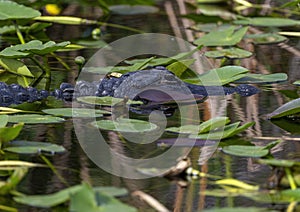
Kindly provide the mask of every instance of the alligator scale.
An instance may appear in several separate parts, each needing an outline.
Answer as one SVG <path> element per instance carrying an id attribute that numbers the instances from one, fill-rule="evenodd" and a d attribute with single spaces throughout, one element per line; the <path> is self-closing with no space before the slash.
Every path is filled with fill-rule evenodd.
<path id="1" fill-rule="evenodd" d="M 69 83 L 61 83 L 60 88 L 50 92 L 43 90 L 38 90 L 31 87 L 25 88 L 19 85 L 15 84 L 8 85 L 4 82 L 0 82 L 0 106 L 8 106 L 14 104 L 20 104 L 26 102 L 30 102 L 39 101 L 51 96 L 67 101 L 71 101 L 74 97 L 85 96 L 110 96 L 118 98 L 122 98 L 126 97 L 133 100 L 140 100 L 146 103 L 153 102 L 162 103 L 172 100 L 184 100 L 189 99 L 193 96 L 197 99 L 202 99 L 210 95 L 228 95 L 233 93 L 237 93 L 242 96 L 249 96 L 257 93 L 258 89 L 250 85 L 239 85 L 235 87 L 221 86 L 203 86 L 191 84 L 182 81 L 165 68 L 160 66 L 153 68 L 127 73 L 117 77 L 108 75 L 103 79 L 96 82 L 78 81 L 75 86 Z"/>

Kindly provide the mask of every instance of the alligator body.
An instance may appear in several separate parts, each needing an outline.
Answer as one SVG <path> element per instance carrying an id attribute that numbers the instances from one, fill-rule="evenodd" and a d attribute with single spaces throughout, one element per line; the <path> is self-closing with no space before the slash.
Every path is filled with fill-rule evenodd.
<path id="1" fill-rule="evenodd" d="M 50 92 L 43 90 L 38 91 L 37 89 L 31 87 L 25 88 L 19 85 L 15 84 L 8 85 L 4 82 L 0 82 L 0 106 L 8 106 L 12 104 L 20 104 L 26 102 L 32 102 L 41 100 L 51 96 L 68 101 L 71 101 L 74 97 L 83 96 L 111 96 L 119 98 L 127 97 L 134 100 L 141 100 L 146 103 L 151 102 L 166 102 L 172 99 L 179 100 L 183 100 L 191 98 L 191 95 L 197 98 L 204 98 L 210 95 L 228 95 L 233 93 L 237 93 L 242 96 L 249 96 L 258 93 L 259 90 L 255 87 L 250 85 L 239 85 L 235 87 L 219 86 L 203 86 L 186 83 L 177 78 L 174 74 L 163 67 L 150 68 L 150 69 L 126 73 L 119 77 L 115 77 L 108 75 L 103 79 L 96 82 L 78 81 L 75 86 L 69 83 L 61 83 L 60 88 Z"/>

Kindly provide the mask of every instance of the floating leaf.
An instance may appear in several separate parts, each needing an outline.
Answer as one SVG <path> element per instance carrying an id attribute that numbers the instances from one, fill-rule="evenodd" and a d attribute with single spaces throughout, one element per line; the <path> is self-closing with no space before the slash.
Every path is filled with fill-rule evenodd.
<path id="1" fill-rule="evenodd" d="M 70 199 L 70 195 L 71 195 L 79 191 L 82 187 L 81 185 L 78 185 L 71 187 L 52 194 L 44 195 L 25 195 L 13 197 L 16 202 L 32 206 L 39 207 L 44 207 L 46 208 L 55 206 L 65 202 Z"/>
<path id="2" fill-rule="evenodd" d="M 8 122 L 8 115 L 0 115 L 0 128 L 5 127 Z"/>
<path id="3" fill-rule="evenodd" d="M 65 148 L 61 146 L 55 144 L 43 142 L 23 141 L 10 141 L 12 142 L 8 143 L 4 149 L 6 151 L 22 154 L 39 154 L 43 152 L 52 154 L 57 153 L 65 152 Z"/>
<path id="4" fill-rule="evenodd" d="M 290 168 L 294 166 L 296 166 L 300 167 L 300 162 L 295 161 L 291 160 L 277 159 L 261 159 L 257 161 L 260 162 L 258 163 L 265 164 L 270 166 L 281 167 L 286 167 Z"/>
<path id="5" fill-rule="evenodd" d="M 283 117 L 300 113 L 300 98 L 296 99 L 295 99 L 281 106 L 271 113 L 267 115 L 270 119 Z"/>
<path id="6" fill-rule="evenodd" d="M 248 38 L 253 39 L 253 43 L 256 44 L 273 44 L 283 42 L 287 40 L 287 38 L 281 35 L 273 33 L 266 33 L 264 34 L 252 34 L 245 36 Z"/>
<path id="7" fill-rule="evenodd" d="M 213 31 L 194 41 L 194 43 L 198 45 L 209 46 L 232 46 L 240 42 L 243 37 L 247 31 L 249 29 L 246 27 L 241 28 L 237 30 L 236 31 L 234 26 L 232 26 L 227 29 L 223 30 L 219 30 Z"/>
<path id="8" fill-rule="evenodd" d="M 216 117 L 204 122 L 199 125 L 186 125 L 178 127 L 171 127 L 166 129 L 166 131 L 178 133 L 191 134 L 198 134 L 205 133 L 211 130 L 216 130 L 216 128 L 223 127 L 230 122 L 229 118 L 227 117 Z"/>
<path id="9" fill-rule="evenodd" d="M 55 108 L 51 109 L 47 109 L 41 110 L 45 113 L 56 116 L 69 117 L 102 117 L 104 113 L 105 114 L 110 114 L 110 112 L 103 110 L 96 109 L 80 108 Z"/>
<path id="10" fill-rule="evenodd" d="M 213 51 L 209 51 L 205 52 L 205 56 L 213 58 L 221 58 L 225 57 L 229 59 L 238 59 L 250 57 L 253 54 L 250 52 L 242 49 L 236 48 L 228 48 L 230 49 L 225 49 Z"/>
<path id="11" fill-rule="evenodd" d="M 24 125 L 23 123 L 20 123 L 16 124 L 11 127 L 4 127 L 0 128 L 0 146 L 2 142 L 6 142 L 10 141 L 14 139 L 18 136 L 22 129 Z"/>
<path id="12" fill-rule="evenodd" d="M 158 126 L 152 123 L 146 121 L 134 119 L 120 118 L 121 119 L 117 119 L 117 121 L 107 120 L 102 120 L 94 122 L 91 124 L 94 126 L 101 129 L 108 130 L 116 131 L 121 132 L 128 132 L 139 133 L 152 131 L 158 128 Z"/>
<path id="13" fill-rule="evenodd" d="M 192 78 L 186 79 L 183 81 L 194 84 L 202 85 L 204 84 L 205 86 L 210 85 L 224 85 L 237 80 L 245 76 L 248 71 L 248 70 L 242 67 L 238 66 L 224 66 L 224 67 L 213 69 L 203 74 L 198 76 L 197 78 Z"/>
<path id="14" fill-rule="evenodd" d="M 273 83 L 277 83 L 286 81 L 288 78 L 287 74 L 283 73 L 276 73 L 272 74 L 247 74 L 243 77 L 235 81 L 234 82 L 234 83 L 249 84 L 258 84 Z"/>
<path id="15" fill-rule="evenodd" d="M 241 20 L 238 20 L 234 21 L 234 24 L 243 25 L 262 26 L 269 27 L 279 27 L 292 26 L 299 25 L 300 23 L 300 21 L 295 20 L 291 19 L 283 18 L 262 17 L 255 17 L 253 18 L 249 18 Z"/>
<path id="16" fill-rule="evenodd" d="M 145 5 L 113 5 L 115 6 L 110 6 L 109 8 L 112 13 L 122 15 L 132 15 L 143 14 L 156 13 L 159 11 L 157 7 Z"/>
<path id="17" fill-rule="evenodd" d="M 96 105 L 109 106 L 113 106 L 117 104 L 124 102 L 125 104 L 124 99 L 120 98 L 116 98 L 109 96 L 100 97 L 94 96 L 85 96 L 83 97 L 79 97 L 78 96 L 77 101 L 82 102 L 88 104 Z M 130 104 L 144 104 L 140 101 L 135 101 L 129 100 L 125 103 Z"/>
<path id="18" fill-rule="evenodd" d="M 48 41 L 47 43 L 43 44 L 41 41 L 37 40 L 32 40 L 27 43 L 23 44 L 20 44 L 6 48 L 0 52 L 0 56 L 10 58 L 20 58 L 24 57 L 29 56 L 32 54 L 44 55 L 50 53 L 51 53 L 59 49 L 61 49 L 71 43 L 67 41 L 59 43 L 55 43 L 54 41 Z"/>
<path id="19" fill-rule="evenodd" d="M 250 127 L 254 125 L 254 122 L 250 122 L 243 125 L 239 127 L 240 122 L 238 122 L 228 125 L 226 125 L 222 130 L 210 131 L 209 133 L 205 133 L 196 135 L 190 135 L 189 138 L 203 139 L 214 140 L 218 140 L 228 138 L 238 134 L 239 133 Z"/>
<path id="20" fill-rule="evenodd" d="M 26 65 L 20 61 L 16 59 L 2 58 L 0 58 L 0 65 L 5 69 L 12 73 L 29 77 L 34 77 Z"/>
<path id="21" fill-rule="evenodd" d="M 296 80 L 298 81 L 293 82 L 294 85 L 300 86 L 300 80 Z"/>
<path id="22" fill-rule="evenodd" d="M 114 197 L 124 196 L 128 194 L 128 193 L 127 189 L 123 188 L 114 187 L 110 186 L 102 186 L 100 187 L 93 187 L 93 189 L 96 193 L 101 192 L 99 193 L 103 193 L 110 196 L 116 196 Z"/>
<path id="23" fill-rule="evenodd" d="M 70 205 L 70 211 L 84 211 L 95 212 L 110 211 L 135 212 L 136 210 L 135 208 L 126 205 L 115 198 L 104 193 L 98 192 L 94 192 L 94 191 L 88 184 L 84 183 L 79 191 L 78 191 L 72 195 L 71 194 Z"/>
<path id="24" fill-rule="evenodd" d="M 45 115 L 31 114 L 28 114 L 24 115 L 17 115 L 9 116 L 9 122 L 15 122 L 13 123 L 22 122 L 29 124 L 40 124 L 53 123 L 57 123 L 62 122 L 65 120 L 62 118 Z"/>
<path id="25" fill-rule="evenodd" d="M 0 0 L 0 20 L 7 20 L 26 19 L 31 19 L 37 17 L 41 15 L 40 12 L 29 7 L 24 6 L 16 3 L 12 1 L 2 0 Z"/>
<path id="26" fill-rule="evenodd" d="M 264 147 L 257 146 L 253 146 L 235 145 L 229 145 L 231 146 L 226 146 L 222 149 L 225 153 L 236 156 L 247 157 L 263 157 L 269 154 L 269 150 L 268 149 L 264 149 Z"/>
<path id="27" fill-rule="evenodd" d="M 181 76 L 189 67 L 191 65 L 195 62 L 195 59 L 185 59 L 187 60 L 183 60 L 175 62 L 171 64 L 166 67 L 169 71 L 173 72 L 177 77 L 181 77 Z"/>

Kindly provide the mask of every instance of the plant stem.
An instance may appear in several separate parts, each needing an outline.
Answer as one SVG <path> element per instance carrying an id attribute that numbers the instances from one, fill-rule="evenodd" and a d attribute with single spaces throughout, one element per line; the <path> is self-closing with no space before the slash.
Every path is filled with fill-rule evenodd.
<path id="1" fill-rule="evenodd" d="M 285 168 L 285 172 L 291 188 L 293 190 L 297 189 L 297 186 L 292 175 L 290 168 Z"/>
<path id="2" fill-rule="evenodd" d="M 13 21 L 15 29 L 16 29 L 16 33 L 19 39 L 21 44 L 25 44 L 25 40 L 16 22 L 17 21 Z"/>
<path id="3" fill-rule="evenodd" d="M 125 29 L 126 30 L 135 32 L 139 33 L 143 33 L 143 32 L 142 30 L 138 30 L 130 27 L 124 26 L 118 24 L 114 24 L 102 22 L 96 22 L 100 25 L 109 26 L 109 27 L 113 27 L 121 29 Z"/>
<path id="4" fill-rule="evenodd" d="M 40 155 L 41 158 L 48 166 L 57 176 L 65 185 L 70 186 L 68 182 L 59 174 L 57 170 L 53 165 L 44 155 Z"/>
<path id="5" fill-rule="evenodd" d="M 51 53 L 52 56 L 58 61 L 59 61 L 64 68 L 69 71 L 71 70 L 70 66 L 62 60 L 59 56 L 54 53 Z"/>

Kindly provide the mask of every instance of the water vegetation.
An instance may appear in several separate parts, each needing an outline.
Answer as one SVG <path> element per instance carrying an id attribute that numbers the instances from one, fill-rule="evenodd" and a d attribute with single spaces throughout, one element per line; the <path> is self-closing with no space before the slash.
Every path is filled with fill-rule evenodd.
<path id="1" fill-rule="evenodd" d="M 0 108 L 0 171 L 1 175 L 0 188 L 0 196 L 13 197 L 13 202 L 40 208 L 60 207 L 73 211 L 138 211 L 134 207 L 119 200 L 118 197 L 127 197 L 131 193 L 122 188 L 108 187 L 94 187 L 87 182 L 71 186 L 57 171 L 58 167 L 52 163 L 54 155 L 67 153 L 68 149 L 59 144 L 17 139 L 23 128 L 37 124 L 46 125 L 57 123 L 65 123 L 71 118 L 89 120 L 88 125 L 108 131 L 129 132 L 139 137 L 156 130 L 160 127 L 149 121 L 126 117 L 123 113 L 111 120 L 105 119 L 111 116 L 111 111 L 116 108 L 124 108 L 143 103 L 108 97 L 79 97 L 77 101 L 96 108 L 65 108 L 60 100 L 48 99 L 44 102 L 26 103 L 22 105 Z M 228 85 L 244 83 L 258 85 L 262 90 L 271 84 L 289 81 L 287 73 L 253 73 L 248 69 L 240 65 L 241 59 L 251 58 L 256 53 L 242 47 L 245 42 L 257 45 L 272 45 L 286 42 L 291 37 L 298 37 L 300 33 L 293 31 L 281 31 L 294 27 L 299 28 L 299 1 L 295 0 L 273 7 L 244 0 L 199 0 L 188 5 L 196 13 L 184 14 L 182 18 L 193 20 L 195 24 L 188 27 L 195 32 L 200 32 L 200 36 L 191 41 L 195 46 L 193 50 L 181 53 L 168 58 L 153 56 L 145 58 L 128 59 L 118 66 L 101 68 L 95 67 L 87 71 L 91 73 L 115 72 L 119 74 L 144 69 L 149 66 L 164 66 L 185 82 L 202 85 Z M 77 4 L 92 6 L 102 10 L 101 19 L 87 19 L 75 16 L 60 16 L 61 8 L 70 1 L 62 0 L 53 5 L 50 1 L 18 1 L 0 0 L 0 32 L 2 48 L 0 52 L 0 80 L 9 84 L 16 83 L 26 87 L 30 86 L 50 90 L 54 73 L 50 62 L 54 60 L 64 67 L 60 71 L 69 71 L 73 70 L 63 56 L 59 54 L 63 52 L 71 52 L 105 46 L 106 42 L 101 38 L 103 27 L 117 28 L 133 33 L 140 33 L 142 30 L 107 22 L 108 17 L 118 14 L 127 15 L 154 13 L 158 11 L 153 0 L 124 1 L 120 0 L 110 1 L 103 0 L 93 1 L 77 0 Z M 231 122 L 228 116 L 218 116 L 199 123 L 169 127 L 163 130 L 168 135 L 178 133 L 186 135 L 186 139 L 207 140 L 222 140 L 219 147 L 224 154 L 237 158 L 241 157 L 253 160 L 258 164 L 266 165 L 277 171 L 276 180 L 269 182 L 266 178 L 264 186 L 258 183 L 248 183 L 233 176 L 214 176 L 194 169 L 192 179 L 207 179 L 213 188 L 200 191 L 201 195 L 220 197 L 232 197 L 243 196 L 257 202 L 277 204 L 286 203 L 288 211 L 293 211 L 300 200 L 299 193 L 299 162 L 295 160 L 278 159 L 272 151 L 282 144 L 282 140 L 273 140 L 265 145 L 257 145 L 254 139 L 249 136 L 240 142 L 246 130 L 253 129 L 254 121 L 245 122 L 235 121 Z M 66 187 L 51 194 L 31 194 L 21 193 L 18 186 L 30 170 L 36 167 L 49 168 Z M 92 40 L 52 40 L 46 30 L 55 24 L 93 27 L 89 35 Z M 287 118 L 299 127 L 300 100 L 298 96 L 266 115 L 271 121 Z M 219 66 L 202 74 L 195 74 L 190 67 L 196 61 L 191 56 L 200 50 L 205 52 L 205 56 L 214 60 L 219 60 Z M 203 211 L 232 211 L 236 210 L 263 211 L 268 209 L 257 207 L 210 208 Z M 0 211 L 17 211 L 16 207 L 0 202 Z M 186 180 L 191 176 L 187 171 L 191 164 L 175 176 Z M 78 65 L 79 73 L 85 58 L 72 58 L 73 63 Z M 39 163 L 24 159 L 28 155 L 38 158 Z M 268 14 L 261 17 L 258 16 L 259 12 L 268 9 Z M 291 79 L 296 87 L 299 83 L 299 79 Z M 232 10 L 226 10 L 223 4 L 228 4 Z M 41 10 L 45 10 L 48 15 L 42 15 Z M 150 169 L 142 172 L 150 174 Z M 153 167 L 152 174 L 157 170 Z M 120 134 L 120 140 L 125 141 Z"/>

